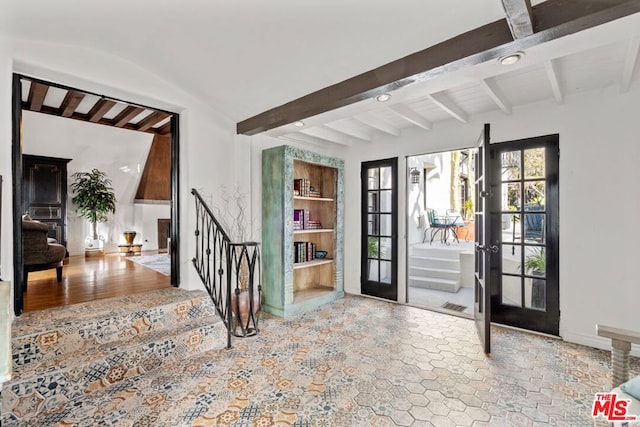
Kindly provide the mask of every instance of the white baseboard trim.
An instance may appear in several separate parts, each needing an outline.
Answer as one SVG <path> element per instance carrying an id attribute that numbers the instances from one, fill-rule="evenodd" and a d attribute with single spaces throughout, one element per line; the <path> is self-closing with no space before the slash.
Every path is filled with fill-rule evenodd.
<path id="1" fill-rule="evenodd" d="M 566 332 L 562 334 L 564 341 L 587 346 L 609 351 L 611 350 L 611 340 L 606 338 L 595 336 L 571 333 L 566 333 Z M 636 345 L 632 345 L 631 355 L 636 357 L 640 357 L 640 346 Z"/>

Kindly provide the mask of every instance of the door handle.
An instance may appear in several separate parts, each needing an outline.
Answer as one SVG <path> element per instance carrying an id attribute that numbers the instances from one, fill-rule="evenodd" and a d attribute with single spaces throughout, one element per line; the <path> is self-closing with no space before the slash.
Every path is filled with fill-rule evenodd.
<path id="1" fill-rule="evenodd" d="M 483 245 L 476 245 L 475 249 L 477 253 L 478 252 L 485 252 L 485 253 L 489 252 L 494 253 L 498 253 L 500 248 L 496 245 L 485 246 Z"/>

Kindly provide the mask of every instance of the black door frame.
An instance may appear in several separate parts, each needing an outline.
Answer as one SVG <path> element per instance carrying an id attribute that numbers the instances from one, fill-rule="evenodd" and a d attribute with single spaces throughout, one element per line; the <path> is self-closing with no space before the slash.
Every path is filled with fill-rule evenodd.
<path id="1" fill-rule="evenodd" d="M 475 191 L 475 210 L 474 214 L 475 224 L 474 240 L 475 244 L 474 271 L 474 320 L 479 338 L 484 352 L 489 355 L 491 348 L 491 330 L 490 326 L 492 318 L 491 293 L 493 278 L 491 270 L 491 261 L 496 256 L 491 256 L 498 248 L 491 244 L 491 232 L 493 225 L 490 217 L 491 171 L 489 158 L 490 142 L 490 124 L 486 123 L 484 126 L 476 145 L 478 150 L 475 165 L 476 170 Z"/>
<path id="2" fill-rule="evenodd" d="M 361 277 L 361 293 L 367 295 L 374 296 L 393 301 L 397 301 L 398 291 L 398 181 L 398 157 L 365 162 L 361 162 Z M 391 238 L 391 283 L 387 286 L 383 287 L 377 282 L 368 281 L 368 217 L 369 213 L 367 204 L 368 194 L 367 178 L 364 173 L 365 170 L 377 167 L 391 167 L 392 182 L 391 187 L 392 192 L 391 203 L 392 213 Z"/>
<path id="3" fill-rule="evenodd" d="M 502 256 L 491 257 L 491 299 L 492 321 L 520 328 L 558 336 L 560 312 L 559 305 L 559 134 L 548 135 L 498 143 L 490 144 L 493 194 L 501 194 L 500 163 L 499 154 L 504 151 L 511 151 L 545 147 L 545 179 L 547 183 L 545 193 L 545 213 L 546 281 L 546 302 L 544 310 L 521 307 L 514 307 L 502 304 L 501 284 L 502 264 Z M 502 219 L 500 201 L 500 197 L 491 197 L 491 219 L 494 232 L 491 237 L 491 242 L 497 242 L 498 246 L 502 245 L 501 224 Z"/>
<path id="4" fill-rule="evenodd" d="M 65 90 L 73 90 L 100 97 L 104 95 L 24 75 L 13 73 L 12 84 L 12 172 L 13 183 L 12 187 L 13 195 L 13 241 L 14 289 L 14 312 L 17 317 L 22 313 L 24 302 L 23 292 L 24 286 L 23 282 L 22 237 L 22 160 L 22 88 L 21 79 L 27 79 L 33 82 L 41 82 L 47 85 Z M 171 242 L 171 286 L 180 287 L 180 265 L 179 250 L 180 228 L 179 214 L 180 202 L 180 185 L 179 178 L 180 174 L 179 149 L 179 114 L 177 113 L 135 103 L 135 104 L 148 109 L 164 112 L 170 115 L 171 129 L 171 169 L 170 173 L 171 187 L 171 226 L 170 230 Z M 129 102 L 113 97 L 108 97 L 116 101 Z"/>

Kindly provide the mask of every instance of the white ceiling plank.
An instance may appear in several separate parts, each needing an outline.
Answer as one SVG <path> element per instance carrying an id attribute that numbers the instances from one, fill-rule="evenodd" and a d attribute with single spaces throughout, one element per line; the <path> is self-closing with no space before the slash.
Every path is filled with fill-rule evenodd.
<path id="1" fill-rule="evenodd" d="M 372 136 L 356 124 L 345 120 L 338 121 L 325 124 L 325 126 L 338 132 L 340 132 L 348 136 L 350 136 L 366 142 L 372 142 L 373 139 Z"/>
<path id="2" fill-rule="evenodd" d="M 510 115 L 512 111 L 511 105 L 500 95 L 496 84 L 494 80 L 489 78 L 479 81 L 482 87 L 489 96 L 495 103 L 505 114 Z"/>
<path id="3" fill-rule="evenodd" d="M 382 132 L 392 136 L 400 136 L 401 133 L 400 130 L 389 124 L 385 122 L 381 119 L 376 118 L 368 114 L 362 114 L 354 117 L 353 119 L 371 128 Z"/>
<path id="4" fill-rule="evenodd" d="M 507 21 L 514 39 L 526 37 L 533 34 L 533 26 L 531 14 L 531 4 L 530 0 L 502 0 L 502 4 L 505 12 Z"/>
<path id="5" fill-rule="evenodd" d="M 620 87 L 620 91 L 624 93 L 628 92 L 630 88 L 633 74 L 637 61 L 638 56 L 640 51 L 640 37 L 634 37 L 629 43 L 622 75 L 622 78 Z"/>
<path id="6" fill-rule="evenodd" d="M 389 108 L 406 120 L 413 124 L 422 128 L 429 131 L 432 127 L 432 123 L 425 118 L 414 111 L 408 106 L 405 104 L 396 104 L 389 106 Z"/>
<path id="7" fill-rule="evenodd" d="M 468 123 L 468 115 L 457 105 L 452 101 L 443 93 L 434 93 L 429 95 L 430 99 L 443 110 L 457 120 L 463 123 Z"/>
<path id="8" fill-rule="evenodd" d="M 316 126 L 316 127 L 300 130 L 300 134 L 301 133 L 325 140 L 331 142 L 338 144 L 350 146 L 353 144 L 353 139 L 350 137 L 344 134 L 323 126 Z"/>
<path id="9" fill-rule="evenodd" d="M 560 84 L 558 76 L 557 68 L 554 60 L 550 60 L 545 62 L 545 67 L 550 84 L 555 98 L 558 104 L 563 104 L 563 93 Z"/>

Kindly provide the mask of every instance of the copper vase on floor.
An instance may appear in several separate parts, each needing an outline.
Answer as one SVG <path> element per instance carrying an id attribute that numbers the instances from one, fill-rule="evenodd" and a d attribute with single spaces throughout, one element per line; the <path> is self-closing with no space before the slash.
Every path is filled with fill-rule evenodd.
<path id="1" fill-rule="evenodd" d="M 134 240 L 137 234 L 135 231 L 125 231 L 123 234 L 127 245 L 133 245 Z"/>

